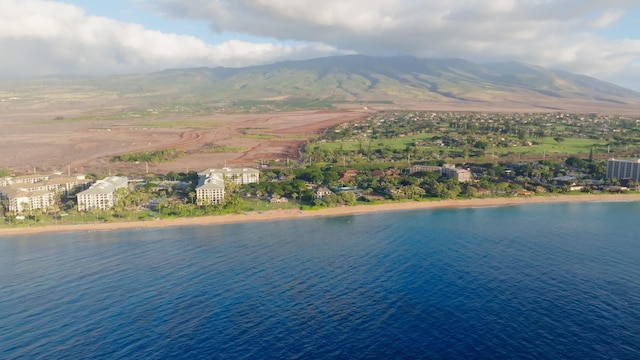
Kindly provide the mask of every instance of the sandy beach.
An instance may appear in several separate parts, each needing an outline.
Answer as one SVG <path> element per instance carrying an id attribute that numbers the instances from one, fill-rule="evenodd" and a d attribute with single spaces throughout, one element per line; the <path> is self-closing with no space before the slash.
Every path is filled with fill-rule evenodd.
<path id="1" fill-rule="evenodd" d="M 309 211 L 301 211 L 293 209 L 286 209 L 261 212 L 250 212 L 243 214 L 236 214 L 187 218 L 166 219 L 153 221 L 147 221 L 96 223 L 50 225 L 37 227 L 28 227 L 4 228 L 0 229 L 0 236 L 61 232 L 106 231 L 110 230 L 155 228 L 251 222 L 306 218 L 316 217 L 350 215 L 378 212 L 424 209 L 488 207 L 543 203 L 574 202 L 621 202 L 640 201 L 640 194 L 582 194 L 578 195 L 570 195 L 473 199 L 412 202 L 400 202 L 372 205 L 347 206 Z"/>

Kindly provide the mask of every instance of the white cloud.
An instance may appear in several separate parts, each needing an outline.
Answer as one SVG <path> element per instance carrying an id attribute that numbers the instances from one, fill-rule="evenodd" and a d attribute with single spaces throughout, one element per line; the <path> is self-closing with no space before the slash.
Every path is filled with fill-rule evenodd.
<path id="1" fill-rule="evenodd" d="M 635 0 L 390 0 L 135 0 L 146 8 L 150 7 L 163 16 L 206 22 L 214 32 L 247 34 L 254 38 L 278 39 L 261 43 L 233 40 L 211 45 L 196 37 L 149 30 L 140 25 L 85 14 L 81 8 L 55 1 L 35 0 L 0 0 L 0 51 L 3 55 L 0 76 L 57 73 L 95 74 L 145 72 L 174 67 L 205 66 L 242 66 L 352 52 L 375 55 L 409 55 L 440 58 L 459 57 L 475 61 L 497 61 L 514 60 L 596 76 L 606 80 L 626 80 L 625 85 L 640 89 L 640 82 L 628 83 L 640 77 L 640 38 L 635 29 L 628 29 L 629 35 L 611 39 L 611 32 L 605 37 L 601 31 L 620 25 L 626 17 L 640 13 L 640 3 Z"/>
<path id="2" fill-rule="evenodd" d="M 625 15 L 625 11 L 620 9 L 612 9 L 603 12 L 596 20 L 594 23 L 594 27 L 599 28 L 604 28 L 608 27 L 613 24 L 619 20 Z"/>
<path id="3" fill-rule="evenodd" d="M 301 0 L 153 0 L 166 16 L 195 19 L 208 22 L 215 31 L 243 33 L 266 37 L 323 43 L 339 49 L 368 54 L 406 54 L 422 57 L 461 57 L 477 61 L 514 60 L 610 78 L 624 71 L 636 71 L 640 56 L 638 32 L 630 28 L 627 38 L 610 40 L 596 31 L 614 25 L 628 13 L 640 9 L 640 3 L 634 0 L 470 0 L 325 0 L 321 1 Z"/>
<path id="4" fill-rule="evenodd" d="M 101 17 L 87 16 L 79 7 L 52 1 L 30 0 L 3 0 L 0 4 L 0 51 L 3 55 L 0 76 L 26 76 L 56 73 L 81 74 L 98 74 L 144 72 L 154 71 L 174 67 L 203 66 L 246 66 L 293 58 L 304 58 L 338 53 L 335 49 L 327 45 L 310 43 L 291 45 L 284 45 L 276 43 L 254 43 L 239 41 L 228 41 L 218 44 L 208 44 L 195 37 L 149 30 L 137 24 L 125 23 Z"/>

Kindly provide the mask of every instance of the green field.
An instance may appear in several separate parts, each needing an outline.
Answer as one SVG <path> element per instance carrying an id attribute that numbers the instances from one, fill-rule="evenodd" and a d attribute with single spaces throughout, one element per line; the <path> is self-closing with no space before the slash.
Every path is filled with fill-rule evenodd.
<path id="1" fill-rule="evenodd" d="M 599 153 L 606 152 L 607 142 L 604 140 L 599 140 L 579 138 L 567 138 L 559 142 L 550 137 L 534 140 L 535 144 L 531 146 L 519 146 L 499 147 L 484 150 L 486 154 L 504 155 L 509 154 L 532 155 L 577 154 L 588 154 L 593 146 L 595 153 Z M 365 139 L 361 141 L 356 140 L 346 141 L 336 141 L 321 143 L 317 143 L 310 146 L 310 149 L 318 149 L 329 151 L 355 152 L 361 149 L 366 152 L 384 149 L 386 150 L 401 151 L 413 146 L 418 141 L 423 141 L 430 144 L 432 143 L 431 139 L 435 134 L 417 134 L 419 135 L 406 136 L 393 139 Z M 465 150 L 461 147 L 444 147 L 433 145 L 427 146 L 415 146 L 419 148 L 435 151 L 446 151 L 452 153 L 459 153 Z M 470 146 L 469 150 L 474 150 Z"/>
<path id="2" fill-rule="evenodd" d="M 567 138 L 563 141 L 559 142 L 550 137 L 547 137 L 542 139 L 537 139 L 534 141 L 540 144 L 529 146 L 503 147 L 492 150 L 487 150 L 487 152 L 495 151 L 495 155 L 502 154 L 513 153 L 525 155 L 541 155 L 545 154 L 549 155 L 554 154 L 588 154 L 593 146 L 595 152 L 602 147 L 606 147 L 606 141 L 600 140 L 577 138 Z"/>

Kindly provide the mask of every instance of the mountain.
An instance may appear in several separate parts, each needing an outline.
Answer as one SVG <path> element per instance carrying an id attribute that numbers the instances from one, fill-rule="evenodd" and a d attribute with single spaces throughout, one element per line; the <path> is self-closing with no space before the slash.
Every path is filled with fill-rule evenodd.
<path id="1" fill-rule="evenodd" d="M 640 103 L 640 93 L 590 77 L 517 62 L 478 64 L 460 59 L 421 59 L 413 57 L 375 57 L 360 55 L 352 55 L 297 61 L 287 61 L 266 65 L 241 68 L 207 68 L 173 69 L 147 74 L 100 77 L 51 77 L 16 81 L 1 87 L 14 86 L 12 90 L 30 88 L 33 95 L 48 88 L 70 93 L 79 92 L 86 94 L 97 91 L 106 94 L 113 100 L 132 104 L 141 99 L 156 102 L 186 100 L 216 102 L 257 101 L 317 101 L 336 102 L 413 101 L 471 103 L 490 105 L 496 103 L 528 106 L 569 101 L 578 101 L 599 104 L 633 105 Z"/>

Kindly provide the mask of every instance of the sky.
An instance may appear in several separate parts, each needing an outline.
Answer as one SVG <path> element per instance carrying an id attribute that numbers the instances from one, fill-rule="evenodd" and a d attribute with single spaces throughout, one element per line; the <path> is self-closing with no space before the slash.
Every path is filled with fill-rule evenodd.
<path id="1" fill-rule="evenodd" d="M 477 63 L 515 61 L 592 76 L 640 91 L 640 0 L 293 0 L 15 0 L 0 0 L 0 78 L 63 74 L 94 75 L 144 73 L 173 68 L 198 67 L 238 67 L 345 54 L 361 54 L 381 56 L 409 55 L 424 58 L 463 58 Z"/>

